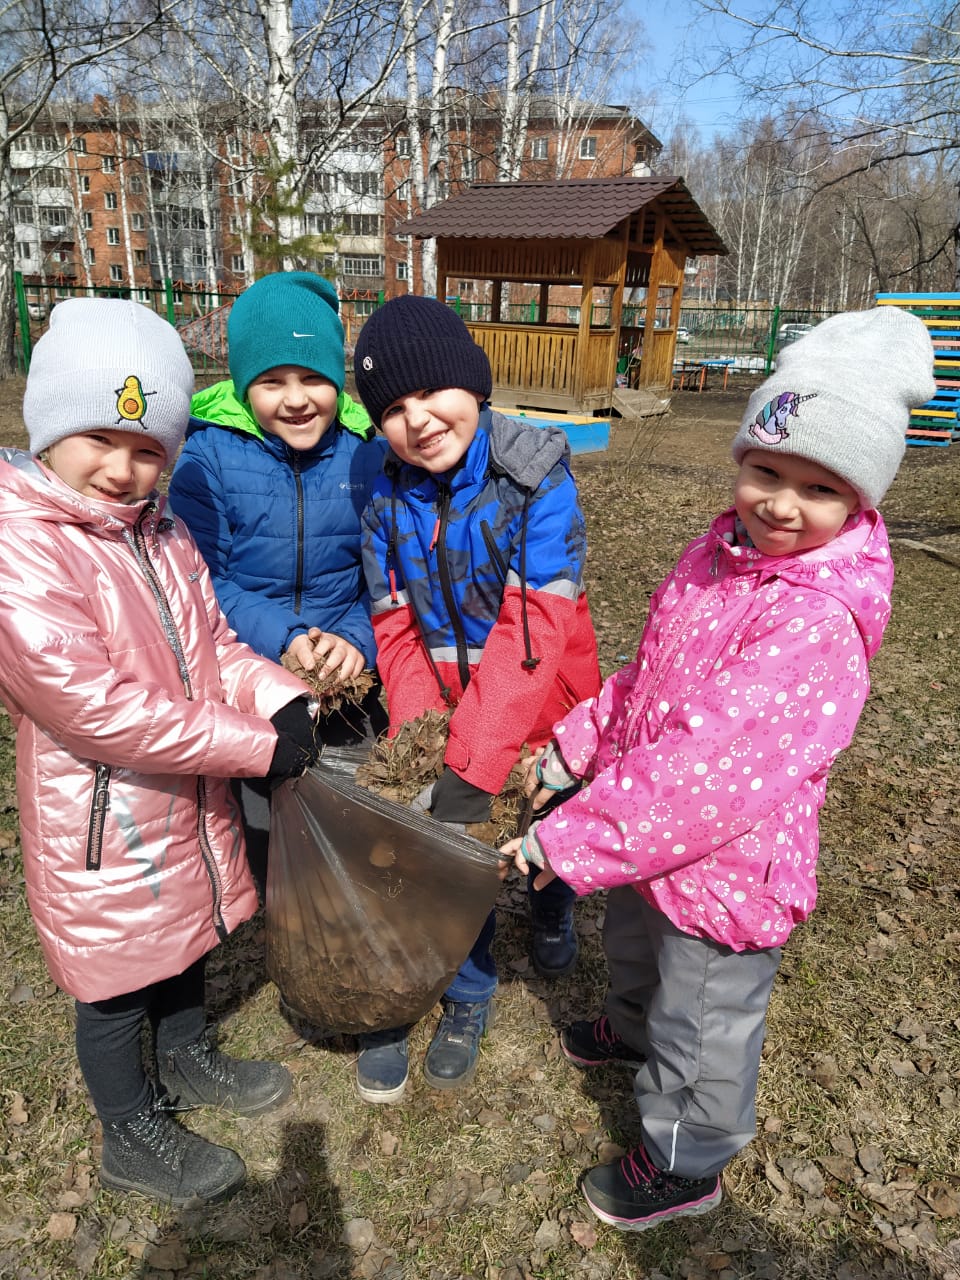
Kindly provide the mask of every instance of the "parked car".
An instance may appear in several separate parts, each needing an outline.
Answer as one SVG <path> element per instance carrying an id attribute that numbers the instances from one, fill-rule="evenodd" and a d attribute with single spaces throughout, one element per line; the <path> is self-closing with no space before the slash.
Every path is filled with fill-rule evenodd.
<path id="1" fill-rule="evenodd" d="M 676 331 L 676 344 L 688 344 L 691 339 L 690 331 L 685 326 L 679 326 Z"/>
<path id="2" fill-rule="evenodd" d="M 38 301 L 27 301 L 27 308 L 29 317 L 36 321 L 41 321 L 45 319 L 47 314 L 46 304 Z"/>
<path id="3" fill-rule="evenodd" d="M 814 325 L 809 323 L 791 323 L 780 327 L 777 337 L 777 345 L 778 349 L 798 340 L 813 329 Z"/>

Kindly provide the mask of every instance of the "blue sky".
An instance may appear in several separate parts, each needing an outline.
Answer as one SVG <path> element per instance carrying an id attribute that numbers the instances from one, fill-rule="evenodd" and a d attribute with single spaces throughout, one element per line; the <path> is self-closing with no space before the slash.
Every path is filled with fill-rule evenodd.
<path id="1" fill-rule="evenodd" d="M 670 0 L 669 6 L 649 0 L 627 0 L 628 8 L 637 15 L 647 39 L 637 46 L 637 62 L 632 76 L 642 88 L 656 89 L 656 105 L 648 122 L 660 138 L 665 138 L 681 116 L 693 121 L 699 128 L 705 142 L 716 133 L 726 133 L 736 124 L 741 102 L 741 88 L 731 76 L 718 75 L 687 85 L 694 76 L 689 64 L 692 57 L 709 60 L 707 21 L 694 0 Z"/>

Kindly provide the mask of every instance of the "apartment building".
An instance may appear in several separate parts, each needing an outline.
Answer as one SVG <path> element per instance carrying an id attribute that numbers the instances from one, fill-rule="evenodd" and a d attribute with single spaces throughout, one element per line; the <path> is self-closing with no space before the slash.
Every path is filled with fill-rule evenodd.
<path id="1" fill-rule="evenodd" d="M 127 102 L 119 105 L 98 97 L 91 103 L 55 107 L 13 145 L 15 269 L 22 274 L 28 296 L 40 305 L 83 288 L 113 290 L 145 300 L 170 281 L 174 307 L 188 316 L 237 293 L 272 264 L 275 182 L 264 163 L 264 138 L 214 110 L 172 119 L 152 107 Z M 410 133 L 399 105 L 387 103 L 379 113 L 341 131 L 333 147 L 317 148 L 323 159 L 299 173 L 296 207 L 287 211 L 298 234 L 297 257 L 335 280 L 347 312 L 360 316 L 376 305 L 376 298 L 423 287 L 420 244 L 395 237 L 392 228 L 416 211 Z M 559 120 L 555 105 L 545 99 L 532 101 L 519 177 L 536 178 L 646 175 L 652 172 L 661 143 L 626 107 L 580 103 Z M 474 182 L 495 180 L 501 117 L 497 100 L 464 100 L 445 113 L 446 134 L 438 143 L 441 199 Z M 314 122 L 305 111 L 301 131 L 309 152 L 312 133 L 322 134 L 322 112 Z M 421 143 L 427 156 L 425 112 Z"/>

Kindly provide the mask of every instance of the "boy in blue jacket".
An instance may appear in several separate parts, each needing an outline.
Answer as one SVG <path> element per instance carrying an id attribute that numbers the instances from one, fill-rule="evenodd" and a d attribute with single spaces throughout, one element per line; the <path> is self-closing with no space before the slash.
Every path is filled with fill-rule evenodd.
<path id="1" fill-rule="evenodd" d="M 385 454 L 365 413 L 344 394 L 344 338 L 335 288 L 319 274 L 299 272 L 276 272 L 259 279 L 233 303 L 227 325 L 229 370 L 233 379 L 195 394 L 186 441 L 169 484 L 170 505 L 189 527 L 211 571 L 218 600 L 237 636 L 259 653 L 276 661 L 288 654 L 306 670 L 349 679 L 374 666 L 376 652 L 361 562 L 360 517 Z M 257 781 L 243 780 L 235 784 L 243 816 L 250 862 L 262 899 L 265 890 L 270 792 Z M 387 724 L 375 687 L 357 710 L 344 709 L 323 728 L 325 742 L 370 740 Z"/>
<path id="2" fill-rule="evenodd" d="M 582 584 L 587 539 L 564 432 L 557 427 L 544 430 L 493 412 L 486 403 L 493 389 L 489 362 L 457 314 L 437 300 L 407 295 L 388 302 L 365 323 L 356 346 L 354 364 L 358 393 L 392 449 L 363 518 L 363 560 L 372 606 L 379 668 L 387 693 L 391 731 L 431 709 L 452 711 L 443 773 L 432 791 L 432 815 L 449 823 L 483 822 L 525 744 L 532 749 L 551 739 L 553 725 L 583 696 L 593 696 L 601 687 L 596 641 Z M 424 1075 L 435 1088 L 454 1088 L 471 1080 L 497 980 L 490 948 L 495 927 L 492 914 L 444 997 L 444 1014 L 424 1061 Z M 543 977 L 570 973 L 577 956 L 570 893 L 564 888 L 531 897 L 533 965 Z M 364 1040 L 358 1062 L 358 1090 L 367 1102 L 392 1102 L 402 1095 L 408 1074 L 406 1028 Z"/>

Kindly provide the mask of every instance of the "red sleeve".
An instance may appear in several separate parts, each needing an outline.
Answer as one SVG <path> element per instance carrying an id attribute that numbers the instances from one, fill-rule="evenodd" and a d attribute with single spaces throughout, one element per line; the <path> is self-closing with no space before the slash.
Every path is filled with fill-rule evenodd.
<path id="1" fill-rule="evenodd" d="M 431 666 L 410 606 L 399 605 L 374 615 L 373 622 L 377 651 L 377 668 L 386 689 L 391 736 L 405 723 L 420 716 L 429 708 L 444 712 L 447 708 L 441 695 L 436 676 Z"/>
<path id="2" fill-rule="evenodd" d="M 540 659 L 532 669 L 522 666 L 527 654 L 524 639 L 520 589 L 507 587 L 498 617 L 487 639 L 480 661 L 452 718 L 445 762 L 466 780 L 493 794 L 498 794 L 510 770 L 519 758 L 521 747 L 545 718 L 559 719 L 563 709 L 558 699 L 555 713 L 550 708 L 561 662 L 577 620 L 577 602 L 547 591 L 527 591 L 526 604 L 532 657 Z"/>

